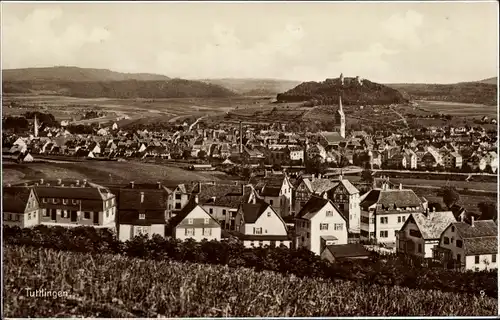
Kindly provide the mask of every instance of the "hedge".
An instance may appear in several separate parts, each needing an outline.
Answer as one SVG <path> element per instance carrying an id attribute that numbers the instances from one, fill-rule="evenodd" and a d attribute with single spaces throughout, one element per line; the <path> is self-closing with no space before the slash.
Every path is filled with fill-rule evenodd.
<path id="1" fill-rule="evenodd" d="M 493 298 L 498 296 L 497 279 L 497 271 L 461 272 L 439 268 L 427 268 L 418 261 L 399 256 L 380 256 L 375 254 L 371 259 L 330 263 L 306 249 L 270 248 L 245 248 L 241 243 L 210 241 L 196 242 L 189 240 L 184 242 L 156 235 L 149 239 L 145 236 L 137 237 L 125 242 L 120 242 L 111 230 L 88 227 L 65 228 L 57 226 L 53 227 L 40 225 L 33 228 L 24 228 L 4 226 L 4 243 L 9 244 L 95 254 L 116 254 L 148 260 L 166 260 L 223 265 L 252 268 L 257 271 L 266 270 L 303 277 L 312 277 L 328 279 L 342 279 L 366 283 L 392 286 L 397 285 L 415 289 L 436 290 L 477 294 L 483 293 Z"/>

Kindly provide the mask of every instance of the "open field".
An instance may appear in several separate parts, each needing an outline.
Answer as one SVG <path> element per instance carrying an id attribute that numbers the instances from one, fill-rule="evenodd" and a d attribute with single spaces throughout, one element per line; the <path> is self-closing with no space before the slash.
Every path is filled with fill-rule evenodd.
<path id="1" fill-rule="evenodd" d="M 438 112 L 454 116 L 471 117 L 480 117 L 487 116 L 491 118 L 497 118 L 497 106 L 493 105 L 488 105 L 469 103 L 450 102 L 442 101 L 429 101 L 419 100 L 417 102 L 420 108 L 434 112 Z"/>
<path id="2" fill-rule="evenodd" d="M 213 317 L 256 316 L 260 317 L 327 316 L 387 316 L 391 315 L 406 316 L 496 315 L 498 299 L 467 294 L 447 293 L 435 290 L 423 290 L 409 289 L 396 286 L 390 287 L 345 281 L 330 281 L 313 278 L 303 279 L 267 271 L 257 272 L 250 269 L 163 261 L 147 261 L 115 255 L 97 255 L 64 252 L 7 245 L 4 250 L 4 299 L 5 316 L 10 317 L 136 317 Z M 66 292 L 66 296 L 55 298 L 29 297 L 26 288 L 34 291 L 42 288 L 47 291 Z"/>
<path id="3" fill-rule="evenodd" d="M 170 183 L 191 181 L 206 180 L 210 181 L 231 178 L 225 174 L 220 172 L 198 172 L 190 171 L 175 167 L 154 164 L 135 162 L 111 162 L 87 161 L 85 162 L 63 163 L 45 163 L 3 164 L 2 177 L 3 183 L 16 183 L 38 179 L 88 179 L 96 183 L 127 183 L 131 181 L 140 182 L 157 182 Z"/>
<path id="4" fill-rule="evenodd" d="M 4 115 L 19 115 L 29 111 L 38 111 L 52 113 L 58 120 L 71 119 L 73 113 L 76 109 L 93 108 L 106 111 L 113 115 L 100 119 L 92 119 L 91 122 L 107 122 L 122 118 L 126 118 L 120 123 L 125 124 L 134 122 L 147 123 L 162 122 L 174 120 L 180 120 L 185 117 L 195 116 L 224 114 L 234 108 L 254 107 L 264 103 L 268 104 L 268 99 L 257 97 L 206 98 L 137 99 L 80 98 L 51 95 L 5 95 L 3 99 Z M 8 107 L 13 102 L 20 105 L 12 108 Z"/>

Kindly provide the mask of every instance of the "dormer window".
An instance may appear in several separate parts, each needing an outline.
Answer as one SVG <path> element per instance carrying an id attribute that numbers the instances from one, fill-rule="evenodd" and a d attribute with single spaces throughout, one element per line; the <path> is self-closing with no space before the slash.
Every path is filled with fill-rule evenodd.
<path id="1" fill-rule="evenodd" d="M 53 204 L 56 204 L 57 203 L 57 199 L 53 198 L 52 201 Z"/>
<path id="2" fill-rule="evenodd" d="M 73 199 L 72 202 L 73 205 L 75 205 L 79 202 L 75 199 Z"/>
<path id="3" fill-rule="evenodd" d="M 68 200 L 67 199 L 63 199 L 62 202 L 65 206 L 68 202 Z"/>
<path id="4" fill-rule="evenodd" d="M 144 220 L 145 218 L 145 214 L 143 213 L 141 214 L 139 214 L 139 219 Z"/>

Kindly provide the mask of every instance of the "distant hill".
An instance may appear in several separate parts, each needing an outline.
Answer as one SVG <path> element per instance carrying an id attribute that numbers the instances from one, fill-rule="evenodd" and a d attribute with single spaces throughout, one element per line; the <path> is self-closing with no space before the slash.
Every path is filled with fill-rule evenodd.
<path id="1" fill-rule="evenodd" d="M 349 105 L 359 104 L 378 105 L 385 105 L 397 103 L 405 103 L 409 100 L 397 90 L 381 84 L 375 83 L 365 79 L 360 83 L 354 78 L 344 78 L 344 85 L 342 85 L 340 79 L 335 79 L 327 79 L 322 82 L 304 82 L 292 89 L 277 95 L 277 102 L 291 102 L 312 101 L 316 104 L 336 104 L 340 95 L 342 95 L 342 100 L 344 104 Z"/>
<path id="2" fill-rule="evenodd" d="M 469 103 L 474 103 L 488 105 L 497 105 L 497 86 L 496 82 L 492 84 L 490 82 L 497 78 L 491 78 L 476 82 L 467 82 L 452 84 L 388 84 L 389 87 L 396 89 L 407 95 L 412 99 L 419 100 L 430 100 Z"/>
<path id="3" fill-rule="evenodd" d="M 65 66 L 56 66 L 58 67 L 35 68 L 11 69 L 7 69 L 3 70 L 3 81 L 88 81 L 122 81 L 129 80 L 152 81 L 169 80 L 169 77 L 161 75 L 144 73 L 122 73 L 104 69 L 81 68 Z"/>
<path id="4" fill-rule="evenodd" d="M 12 81 L 3 81 L 2 93 L 37 93 L 63 95 L 75 97 L 94 98 L 174 98 L 197 97 L 226 97 L 235 96 L 235 93 L 223 87 L 202 82 L 179 79 L 172 79 L 165 81 L 141 81 L 135 80 L 113 81 Z"/>
<path id="5" fill-rule="evenodd" d="M 498 77 L 493 77 L 491 78 L 485 79 L 477 82 L 481 83 L 497 85 L 498 83 Z"/>
<path id="6" fill-rule="evenodd" d="M 2 93 L 20 94 L 25 93 L 51 94 L 91 98 L 105 97 L 110 98 L 169 98 L 192 97 L 226 97 L 236 95 L 232 91 L 223 87 L 198 81 L 194 81 L 179 79 L 173 79 L 162 75 L 142 73 L 121 73 L 103 69 L 95 69 L 71 67 L 50 67 L 46 68 L 3 69 Z"/>
<path id="7" fill-rule="evenodd" d="M 272 79 L 256 79 L 246 78 L 239 79 L 225 78 L 223 79 L 203 79 L 201 81 L 222 86 L 242 95 L 253 96 L 274 96 L 279 93 L 290 89 L 301 83 L 299 81 Z"/>

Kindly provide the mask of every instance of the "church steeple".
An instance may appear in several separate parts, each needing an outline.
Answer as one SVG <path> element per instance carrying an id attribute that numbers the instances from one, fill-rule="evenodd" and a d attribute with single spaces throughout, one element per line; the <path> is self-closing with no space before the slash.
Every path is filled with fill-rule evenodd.
<path id="1" fill-rule="evenodd" d="M 345 138 L 345 115 L 343 110 L 342 101 L 342 97 L 343 96 L 339 95 L 339 105 L 336 116 L 336 129 L 342 137 L 343 138 Z"/>

